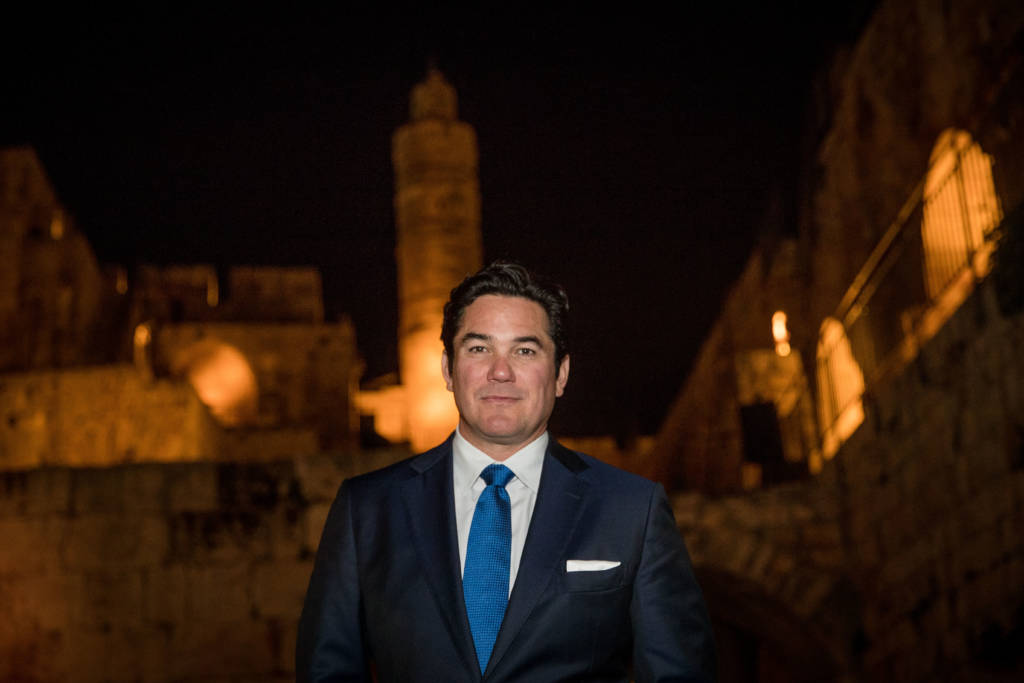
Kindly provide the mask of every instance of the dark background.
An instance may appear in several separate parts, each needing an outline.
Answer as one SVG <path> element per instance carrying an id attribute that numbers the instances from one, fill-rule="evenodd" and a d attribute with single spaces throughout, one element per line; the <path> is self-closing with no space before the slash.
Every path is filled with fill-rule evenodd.
<path id="1" fill-rule="evenodd" d="M 574 313 L 572 378 L 554 418 L 555 431 L 572 434 L 653 433 L 679 386 L 729 284 L 763 230 L 793 230 L 791 201 L 813 78 L 864 20 L 869 3 L 786 2 L 769 8 L 732 4 L 629 17 L 522 7 L 507 15 L 427 10 L 366 14 L 162 17 L 153 20 L 38 17 L 12 22 L 0 50 L 4 63 L 0 142 L 34 144 L 59 194 L 104 263 L 316 264 L 323 272 L 328 318 L 351 315 L 370 378 L 397 368 L 394 245 L 390 135 L 408 116 L 408 95 L 432 59 L 458 90 L 460 117 L 475 127 L 479 142 L 485 259 L 512 258 L 556 278 L 569 290 Z"/>

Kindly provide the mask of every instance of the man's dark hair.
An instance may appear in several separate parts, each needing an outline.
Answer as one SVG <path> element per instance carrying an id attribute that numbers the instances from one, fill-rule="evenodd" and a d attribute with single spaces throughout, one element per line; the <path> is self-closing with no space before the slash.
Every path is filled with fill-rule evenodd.
<path id="1" fill-rule="evenodd" d="M 441 338 L 450 363 L 454 366 L 454 338 L 462 322 L 465 309 L 481 296 L 492 295 L 524 298 L 538 303 L 548 315 L 548 332 L 554 343 L 554 353 L 556 368 L 568 353 L 568 322 L 569 304 L 567 294 L 561 286 L 532 273 L 519 264 L 505 261 L 496 261 L 474 274 L 467 277 L 451 291 L 449 299 L 445 305 Z"/>

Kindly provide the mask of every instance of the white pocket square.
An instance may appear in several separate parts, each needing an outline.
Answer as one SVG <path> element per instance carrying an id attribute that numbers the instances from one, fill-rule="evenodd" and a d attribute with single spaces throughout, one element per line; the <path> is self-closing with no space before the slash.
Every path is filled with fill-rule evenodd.
<path id="1" fill-rule="evenodd" d="M 571 559 L 566 561 L 566 572 L 595 571 L 601 571 L 611 569 L 620 565 L 621 561 L 599 560 L 573 560 Z"/>

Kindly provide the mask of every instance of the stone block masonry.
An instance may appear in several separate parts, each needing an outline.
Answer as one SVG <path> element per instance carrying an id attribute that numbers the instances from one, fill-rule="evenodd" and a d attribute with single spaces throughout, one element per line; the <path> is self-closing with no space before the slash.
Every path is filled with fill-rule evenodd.
<path id="1" fill-rule="evenodd" d="M 326 511 L 342 479 L 396 461 L 407 454 L 397 449 L 333 457 L 324 455 L 279 462 L 139 464 L 105 468 L 44 468 L 0 473 L 0 681 L 182 681 L 237 680 L 264 682 L 292 680 L 295 630 Z"/>
<path id="2" fill-rule="evenodd" d="M 148 382 L 130 364 L 0 375 L 0 465 L 0 469 L 25 469 L 48 465 L 101 466 L 133 462 L 174 462 L 210 459 L 216 446 L 216 430 L 207 411 L 188 384 L 163 380 Z"/>
<path id="3" fill-rule="evenodd" d="M 865 680 L 979 680 L 1013 670 L 1024 609 L 1024 547 L 1019 530 L 1024 527 L 1024 471 L 1019 458 L 1024 410 L 1018 388 L 1024 385 L 1024 316 L 1005 317 L 998 309 L 991 283 L 986 280 L 904 372 L 868 397 L 866 422 L 836 457 L 846 553 L 851 574 L 862 596 L 866 650 L 863 663 Z"/>
<path id="4" fill-rule="evenodd" d="M 737 496 L 710 497 L 694 491 L 675 495 L 672 502 L 714 617 L 720 644 L 730 644 L 728 625 L 739 624 L 792 663 L 801 680 L 928 681 L 1020 680 L 1020 643 L 1024 612 L 1024 467 L 1024 314 L 1000 311 L 991 280 L 983 283 L 902 373 L 866 394 L 866 420 L 816 478 Z"/>

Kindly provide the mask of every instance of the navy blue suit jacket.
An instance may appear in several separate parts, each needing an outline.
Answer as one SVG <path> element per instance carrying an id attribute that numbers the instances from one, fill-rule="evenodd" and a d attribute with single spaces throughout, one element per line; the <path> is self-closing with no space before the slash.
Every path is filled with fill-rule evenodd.
<path id="1" fill-rule="evenodd" d="M 687 553 L 661 486 L 550 442 L 544 461 L 540 487 L 515 584 L 486 672 L 480 673 L 463 601 L 453 495 L 451 440 L 421 455 L 343 483 L 325 525 L 299 626 L 297 648 L 298 681 L 367 681 L 375 675 L 379 681 L 479 682 L 484 681 L 712 681 L 714 658 L 709 618 Z M 566 559 L 619 560 L 620 566 L 604 571 L 566 572 Z"/>

